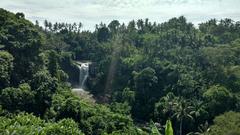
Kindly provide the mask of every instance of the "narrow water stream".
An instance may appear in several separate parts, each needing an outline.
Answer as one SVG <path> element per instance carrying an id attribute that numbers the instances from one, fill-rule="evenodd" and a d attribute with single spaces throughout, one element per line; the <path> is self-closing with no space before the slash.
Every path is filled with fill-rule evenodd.
<path id="1" fill-rule="evenodd" d="M 75 91 L 84 91 L 85 87 L 85 84 L 87 79 L 89 75 L 89 64 L 91 63 L 87 62 L 85 63 L 79 62 L 78 61 L 77 66 L 79 70 L 79 78 L 77 87 L 72 90 Z"/>
<path id="2" fill-rule="evenodd" d="M 92 63 L 88 62 L 76 62 L 76 66 L 77 66 L 79 70 L 79 74 L 75 74 L 78 75 L 79 81 L 78 79 L 78 83 L 76 87 L 72 89 L 72 92 L 76 94 L 77 96 L 81 97 L 81 99 L 86 101 L 88 102 L 95 103 L 95 99 L 94 99 L 92 94 L 91 94 L 87 91 L 86 90 L 86 86 L 85 86 L 87 79 L 89 76 L 89 65 Z"/>

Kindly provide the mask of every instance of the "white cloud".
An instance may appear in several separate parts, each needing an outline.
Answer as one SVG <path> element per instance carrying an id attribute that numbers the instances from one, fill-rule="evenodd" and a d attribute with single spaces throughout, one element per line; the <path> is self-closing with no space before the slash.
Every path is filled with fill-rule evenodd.
<path id="1" fill-rule="evenodd" d="M 55 22 L 55 21 L 62 22 L 82 22 L 86 29 L 94 29 L 95 24 L 102 22 L 100 21 L 107 23 L 114 19 L 118 19 L 122 22 L 127 22 L 133 19 L 148 18 L 153 21 L 161 22 L 166 21 L 171 18 L 182 15 L 186 16 L 189 20 L 196 24 L 197 23 L 205 21 L 211 18 L 224 18 L 228 17 L 236 20 L 240 20 L 240 0 L 40 0 L 42 1 L 34 0 L 6 0 L 4 1 L 0 0 L 0 7 L 7 9 L 14 12 L 24 12 L 27 18 L 33 21 L 38 20 L 42 21 L 46 19 Z"/>

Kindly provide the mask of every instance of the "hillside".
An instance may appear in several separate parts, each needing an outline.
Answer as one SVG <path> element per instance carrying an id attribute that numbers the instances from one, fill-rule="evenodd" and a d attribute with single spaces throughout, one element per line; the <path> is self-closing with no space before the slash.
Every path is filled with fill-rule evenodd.
<path id="1" fill-rule="evenodd" d="M 213 19 L 195 26 L 183 16 L 171 19 L 163 23 L 153 22 L 147 19 L 134 20 L 124 25 L 115 20 L 108 24 L 98 24 L 93 32 L 82 30 L 82 23 L 76 23 L 71 24 L 58 22 L 53 23 L 46 20 L 43 27 L 38 24 L 34 24 L 26 19 L 23 13 L 12 13 L 0 8 L 0 134 L 75 134 L 98 135 L 108 134 L 117 135 L 123 134 L 136 135 L 153 134 L 155 127 L 162 135 L 165 130 L 165 124 L 167 120 L 171 119 L 174 134 L 179 135 L 203 133 L 208 135 L 223 134 L 231 134 L 238 135 L 240 130 L 238 126 L 227 126 L 239 123 L 240 99 L 240 22 L 235 22 L 230 19 L 217 20 Z M 86 83 L 86 91 L 94 96 L 75 94 L 72 90 L 73 85 L 79 80 L 79 71 L 73 61 L 91 61 L 91 65 Z M 90 102 L 87 98 L 93 98 Z M 230 128 L 225 129 L 225 125 Z M 150 121 L 154 121 L 155 125 Z"/>

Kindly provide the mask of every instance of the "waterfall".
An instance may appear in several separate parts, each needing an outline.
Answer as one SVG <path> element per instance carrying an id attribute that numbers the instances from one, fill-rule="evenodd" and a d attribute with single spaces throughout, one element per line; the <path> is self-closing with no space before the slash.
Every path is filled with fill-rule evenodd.
<path id="1" fill-rule="evenodd" d="M 89 63 L 78 63 L 77 68 L 78 66 L 79 72 L 79 79 L 77 88 L 73 89 L 76 91 L 83 91 L 85 87 L 85 83 L 88 77 L 89 73 Z"/>
<path id="2" fill-rule="evenodd" d="M 77 66 L 79 70 L 79 74 L 75 74 L 78 75 L 78 83 L 76 87 L 77 88 L 72 89 L 72 92 L 78 96 L 82 98 L 81 99 L 86 101 L 88 102 L 95 103 L 95 99 L 94 99 L 92 94 L 91 94 L 87 91 L 83 90 L 85 89 L 85 84 L 89 75 L 89 64 L 90 66 L 91 62 L 83 62 L 75 61 L 75 65 Z"/>

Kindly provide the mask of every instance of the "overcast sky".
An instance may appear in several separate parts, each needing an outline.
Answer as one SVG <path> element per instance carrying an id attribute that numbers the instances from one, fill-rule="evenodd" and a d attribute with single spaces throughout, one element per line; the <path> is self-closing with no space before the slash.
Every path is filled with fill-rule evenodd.
<path id="1" fill-rule="evenodd" d="M 108 23 L 112 20 L 116 19 L 122 22 L 128 22 L 133 19 L 148 18 L 152 21 L 162 22 L 167 20 L 173 17 L 177 17 L 183 15 L 187 17 L 187 19 L 195 24 L 214 18 L 220 19 L 223 18 L 230 18 L 236 21 L 240 21 L 240 0 L 0 0 L 0 7 L 9 10 L 13 12 L 23 12 L 27 18 L 34 22 L 38 19 L 40 23 L 46 19 L 53 22 L 66 22 L 70 23 L 75 22 L 82 22 L 85 30 L 86 29 L 94 30 L 95 24 L 99 24 L 101 22 Z"/>

